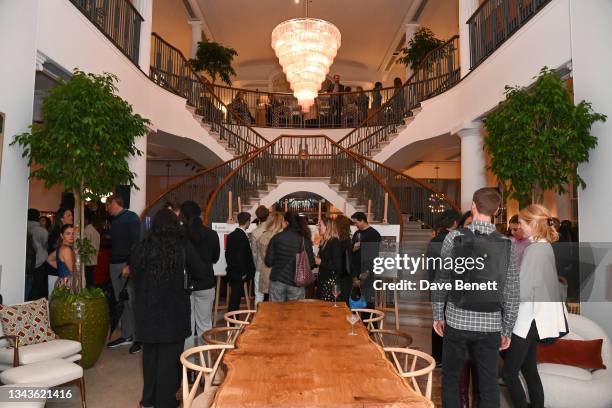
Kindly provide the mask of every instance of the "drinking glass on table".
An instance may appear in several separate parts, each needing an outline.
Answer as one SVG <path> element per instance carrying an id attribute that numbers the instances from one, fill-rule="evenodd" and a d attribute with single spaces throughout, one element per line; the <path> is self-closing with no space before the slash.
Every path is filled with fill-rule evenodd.
<path id="1" fill-rule="evenodd" d="M 354 325 L 360 320 L 359 316 L 355 313 L 353 313 L 351 312 L 347 317 L 348 322 L 351 324 L 351 332 L 348 334 L 353 336 L 357 334 L 354 331 Z"/>
<path id="2" fill-rule="evenodd" d="M 335 283 L 332 287 L 332 292 L 331 292 L 334 297 L 334 303 L 333 307 L 338 307 L 337 302 L 337 298 L 341 293 L 341 289 L 340 285 L 336 284 Z"/>

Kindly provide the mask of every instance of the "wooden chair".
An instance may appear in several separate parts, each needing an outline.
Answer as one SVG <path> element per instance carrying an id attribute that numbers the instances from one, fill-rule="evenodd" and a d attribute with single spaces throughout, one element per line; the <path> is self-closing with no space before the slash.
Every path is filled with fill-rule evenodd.
<path id="1" fill-rule="evenodd" d="M 241 330 L 241 327 L 229 327 L 220 327 L 212 328 L 206 331 L 202 335 L 203 340 L 206 344 L 221 345 L 233 345 L 235 342 Z"/>
<path id="2" fill-rule="evenodd" d="M 226 350 L 235 347 L 232 345 L 207 345 L 190 348 L 181 354 L 180 359 L 183 366 L 182 391 L 183 408 L 205 408 L 210 407 L 214 399 L 217 387 L 213 386 L 213 381 Z M 188 374 L 189 370 L 197 372 L 196 378 L 194 384 L 190 385 L 188 379 Z M 204 388 L 203 392 L 196 396 L 201 384 L 202 378 L 204 376 Z M 194 355 L 199 358 L 199 364 L 195 364 L 188 359 Z"/>
<path id="3" fill-rule="evenodd" d="M 396 330 L 390 330 L 374 329 L 370 331 L 370 336 L 378 345 L 382 347 L 407 348 L 412 344 L 413 340 L 412 336 L 404 332 Z"/>
<path id="4" fill-rule="evenodd" d="M 253 316 L 256 312 L 256 310 L 235 310 L 237 311 L 228 312 L 224 314 L 224 319 L 227 323 L 227 327 L 234 327 L 243 328 L 244 326 L 249 325 L 251 320 Z"/>
<path id="5" fill-rule="evenodd" d="M 361 309 L 357 308 L 352 310 L 352 312 L 356 312 L 360 317 L 362 321 L 368 330 L 369 331 L 376 329 L 383 329 L 383 326 L 385 317 L 385 313 L 379 310 L 373 309 L 367 309 L 365 308 Z"/>
<path id="6" fill-rule="evenodd" d="M 384 351 L 390 356 L 396 367 L 400 375 L 405 378 L 409 378 L 415 391 L 420 395 L 431 400 L 432 384 L 432 374 L 436 364 L 435 359 L 431 356 L 421 351 L 408 348 L 384 347 Z M 416 378 L 427 375 L 427 381 L 424 395 L 416 379 Z M 423 368 L 417 369 L 417 361 L 420 359 L 424 360 L 427 365 Z M 411 363 L 409 363 L 410 357 L 412 357 Z"/>

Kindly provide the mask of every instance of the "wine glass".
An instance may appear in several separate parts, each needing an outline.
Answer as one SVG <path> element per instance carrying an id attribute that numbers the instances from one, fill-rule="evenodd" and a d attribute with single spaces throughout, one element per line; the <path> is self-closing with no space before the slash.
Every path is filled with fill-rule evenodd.
<path id="1" fill-rule="evenodd" d="M 360 320 L 359 316 L 355 313 L 351 312 L 347 317 L 348 322 L 351 324 L 351 332 L 348 334 L 354 336 L 357 334 L 354 331 L 354 325 Z"/>
<path id="2" fill-rule="evenodd" d="M 336 284 L 335 283 L 332 287 L 332 292 L 331 292 L 334 297 L 334 303 L 333 307 L 338 307 L 337 302 L 337 298 L 341 293 L 341 289 L 340 285 Z"/>

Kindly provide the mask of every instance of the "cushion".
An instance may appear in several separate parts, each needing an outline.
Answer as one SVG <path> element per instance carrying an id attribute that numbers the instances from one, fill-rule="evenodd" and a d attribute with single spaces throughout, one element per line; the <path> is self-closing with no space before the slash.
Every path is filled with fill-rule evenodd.
<path id="1" fill-rule="evenodd" d="M 592 380 L 592 375 L 591 371 L 581 368 L 568 365 L 543 363 L 538 365 L 538 371 L 541 376 L 550 375 L 561 376 L 577 380 L 588 381 Z"/>
<path id="2" fill-rule="evenodd" d="M 72 340 L 60 339 L 51 341 L 19 347 L 19 355 L 20 365 L 30 364 L 42 361 L 61 358 L 64 359 L 80 353 L 81 349 L 81 343 Z M 13 349 L 9 348 L 4 348 L 0 350 L 0 363 L 5 364 L 12 364 L 13 360 Z"/>
<path id="3" fill-rule="evenodd" d="M 581 368 L 594 370 L 599 369 L 605 369 L 602 358 L 602 349 L 603 339 L 589 340 L 576 340 L 558 339 L 556 342 L 550 345 L 539 344 L 537 351 L 537 363 L 547 363 L 567 365 Z"/>
<path id="4" fill-rule="evenodd" d="M 13 384 L 34 383 L 43 384 L 49 387 L 54 387 L 83 377 L 83 371 L 82 367 L 74 363 L 69 362 L 62 359 L 55 359 L 8 369 L 0 373 L 0 381 L 5 384 Z"/>
<path id="5" fill-rule="evenodd" d="M 57 337 L 50 327 L 47 300 L 43 298 L 38 300 L 9 306 L 5 305 L 0 305 L 0 318 L 4 334 L 18 336 L 20 346 L 35 344 L 57 339 Z"/>

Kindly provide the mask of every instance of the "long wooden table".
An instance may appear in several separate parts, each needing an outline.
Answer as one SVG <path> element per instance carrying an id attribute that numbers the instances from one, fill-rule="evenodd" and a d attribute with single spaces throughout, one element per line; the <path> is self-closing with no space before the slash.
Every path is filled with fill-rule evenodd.
<path id="1" fill-rule="evenodd" d="M 395 407 L 428 408 L 433 407 L 432 403 L 412 390 L 408 384 L 385 357 L 381 348 L 370 340 L 366 329 L 360 322 L 355 325 L 356 336 L 349 336 L 350 326 L 346 318 L 350 311 L 343 303 L 337 308 L 332 307 L 332 303 L 317 301 L 302 301 L 283 303 L 262 302 L 253 321 L 237 339 L 236 348 L 225 355 L 224 361 L 228 368 L 227 376 L 217 392 L 213 406 L 217 408 L 238 407 Z"/>

